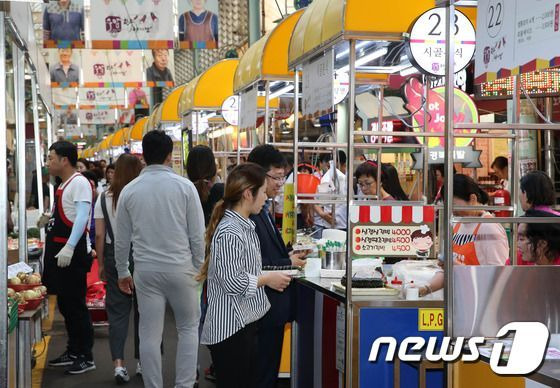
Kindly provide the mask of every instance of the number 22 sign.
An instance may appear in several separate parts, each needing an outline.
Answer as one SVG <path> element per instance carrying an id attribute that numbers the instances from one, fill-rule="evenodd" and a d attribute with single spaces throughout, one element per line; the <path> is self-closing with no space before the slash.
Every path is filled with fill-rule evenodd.
<path id="1" fill-rule="evenodd" d="M 408 53 L 410 61 L 420 70 L 429 75 L 440 76 L 445 76 L 445 65 L 446 57 L 445 52 L 446 38 L 445 34 L 446 28 L 446 8 L 438 7 L 425 12 L 415 21 L 410 30 L 409 47 Z M 455 10 L 454 25 L 450 30 L 454 35 L 454 73 L 457 73 L 464 69 L 470 62 L 474 55 L 476 44 L 475 30 L 471 22 L 462 12 Z"/>

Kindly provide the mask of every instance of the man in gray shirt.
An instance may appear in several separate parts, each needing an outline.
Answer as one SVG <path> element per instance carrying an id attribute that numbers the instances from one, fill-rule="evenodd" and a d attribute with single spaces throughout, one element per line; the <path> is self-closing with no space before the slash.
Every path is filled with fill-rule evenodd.
<path id="1" fill-rule="evenodd" d="M 195 279 L 203 262 L 205 249 L 203 212 L 196 189 L 189 180 L 178 175 L 169 167 L 173 145 L 171 138 L 162 131 L 152 131 L 145 135 L 142 142 L 144 158 L 147 166 L 140 175 L 122 190 L 117 207 L 117 224 L 115 240 L 115 255 L 120 289 L 129 295 L 136 288 L 140 317 L 139 327 L 140 353 L 144 385 L 149 388 L 163 388 L 160 346 L 164 324 L 166 301 L 170 304 L 174 313 L 178 335 L 175 387 L 181 388 L 192 387 L 195 382 L 198 350 L 198 329 L 200 314 L 198 295 L 198 283 Z M 127 266 L 131 243 L 133 247 L 134 271 L 134 282 Z"/>
<path id="2" fill-rule="evenodd" d="M 71 62 L 72 56 L 72 49 L 68 48 L 58 49 L 59 53 L 59 63 L 53 64 L 50 70 L 51 83 L 69 84 L 75 84 L 79 83 L 79 67 Z"/>

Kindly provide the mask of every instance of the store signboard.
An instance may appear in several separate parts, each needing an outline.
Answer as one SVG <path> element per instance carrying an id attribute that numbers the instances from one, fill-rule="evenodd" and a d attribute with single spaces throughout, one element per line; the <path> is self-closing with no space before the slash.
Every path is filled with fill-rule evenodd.
<path id="1" fill-rule="evenodd" d="M 453 149 L 454 163 L 460 163 L 466 168 L 480 168 L 482 165 L 480 158 L 482 151 L 476 150 L 472 147 L 457 147 Z M 444 162 L 445 151 L 443 147 L 437 147 L 428 149 L 428 165 L 437 164 L 443 164 Z M 423 170 L 423 164 L 424 160 L 423 155 L 423 150 L 412 154 L 415 161 L 415 165 L 411 168 L 414 170 Z"/>
<path id="2" fill-rule="evenodd" d="M 410 31 L 409 46 L 409 58 L 416 68 L 429 75 L 440 76 L 445 76 L 446 58 L 446 8 L 438 7 L 427 11 L 420 16 L 413 24 Z M 470 62 L 474 55 L 476 44 L 476 35 L 474 27 L 468 18 L 461 12 L 455 9 L 455 22 L 452 28 L 454 35 L 454 72 L 456 73 L 464 69 Z"/>
<path id="3" fill-rule="evenodd" d="M 404 95 L 407 101 L 406 108 L 413 116 L 414 131 L 419 132 L 425 130 L 427 132 L 443 134 L 445 129 L 445 87 L 440 87 L 428 90 L 428 114 L 425 115 L 424 93 L 424 85 L 416 78 L 410 78 L 407 82 L 404 89 Z M 455 108 L 454 123 L 479 123 L 479 118 L 478 111 L 475 103 L 469 95 L 459 89 L 455 88 L 454 110 Z M 428 139 L 428 147 L 443 147 L 445 142 L 443 137 L 432 137 Z M 455 146 L 460 147 L 464 147 L 469 146 L 472 142 L 473 138 L 455 138 Z M 455 132 L 457 133 L 476 133 L 476 129 L 468 129 Z M 417 139 L 422 143 L 424 138 Z M 429 122 L 424 122 L 425 116 Z"/>
<path id="4" fill-rule="evenodd" d="M 83 83 L 85 87 L 135 87 L 144 82 L 143 61 L 142 51 L 134 50 L 83 50 L 82 57 Z"/>
<path id="5" fill-rule="evenodd" d="M 375 206 L 351 206 L 350 211 L 350 220 L 352 224 L 352 251 L 354 255 L 361 256 L 404 257 L 415 256 L 422 258 L 435 257 L 434 247 L 435 235 L 434 223 L 435 215 L 435 208 L 431 206 Z"/>
<path id="6" fill-rule="evenodd" d="M 221 109 L 221 114 L 224 119 L 228 124 L 236 126 L 238 125 L 239 113 L 239 96 L 234 95 L 227 98 L 223 103 Z"/>
<path id="7" fill-rule="evenodd" d="M 125 88 L 79 88 L 79 99 L 81 107 L 89 106 L 107 109 L 114 108 L 123 108 L 126 106 L 125 97 Z"/>
<path id="8" fill-rule="evenodd" d="M 116 121 L 115 109 L 101 109 L 103 110 L 95 109 L 89 110 L 80 110 L 79 112 L 80 124 L 114 124 Z"/>
<path id="9" fill-rule="evenodd" d="M 560 4 L 556 1 L 528 0 L 479 0 L 478 4 L 477 25 L 478 29 L 475 68 L 475 80 L 477 84 L 511 76 L 551 67 L 560 66 L 560 47 L 557 43 L 560 36 Z"/>
<path id="10" fill-rule="evenodd" d="M 174 27 L 173 0 L 144 1 L 138 0 L 133 1 L 111 0 L 95 1 L 90 11 L 90 24 L 95 27 L 91 29 L 92 49 L 142 49 L 165 48 L 172 49 L 174 41 Z"/>
<path id="11" fill-rule="evenodd" d="M 304 117 L 308 119 L 322 116 L 332 112 L 334 100 L 334 83 L 333 79 L 334 55 L 334 51 L 330 50 L 321 57 L 311 62 L 304 64 L 303 69 L 303 86 L 302 109 Z"/>
<path id="12" fill-rule="evenodd" d="M 239 101 L 239 127 L 241 131 L 255 129 L 256 125 L 257 117 L 257 102 L 258 92 L 256 87 L 254 87 L 240 94 Z"/>

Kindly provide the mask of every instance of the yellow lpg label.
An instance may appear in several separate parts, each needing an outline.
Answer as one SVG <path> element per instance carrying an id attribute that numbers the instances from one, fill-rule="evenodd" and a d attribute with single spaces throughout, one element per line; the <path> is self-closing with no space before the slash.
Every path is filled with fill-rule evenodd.
<path id="1" fill-rule="evenodd" d="M 432 309 L 420 308 L 418 311 L 418 325 L 419 331 L 443 331 L 444 327 L 444 309 Z"/>

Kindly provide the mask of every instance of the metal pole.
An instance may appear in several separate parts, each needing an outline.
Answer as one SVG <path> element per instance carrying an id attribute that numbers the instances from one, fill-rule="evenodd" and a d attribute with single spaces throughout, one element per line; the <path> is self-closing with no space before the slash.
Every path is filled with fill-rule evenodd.
<path id="1" fill-rule="evenodd" d="M 34 137 L 36 171 L 38 204 L 39 214 L 44 214 L 44 197 L 42 179 L 42 157 L 41 148 L 42 144 L 40 136 L 39 117 L 38 107 L 37 90 L 36 74 L 33 74 L 31 82 L 32 95 L 33 111 Z M 40 228 L 40 233 L 41 241 L 44 241 L 44 228 Z"/>
<path id="2" fill-rule="evenodd" d="M 520 145 L 517 137 L 512 140 L 512 156 L 510 182 L 511 191 L 512 191 L 511 201 L 513 208 L 513 216 L 518 216 L 519 190 L 520 168 L 519 164 L 520 152 Z M 514 76 L 513 93 L 512 118 L 513 123 L 520 123 L 521 79 L 520 75 Z M 511 223 L 512 241 L 510 248 L 510 255 L 513 266 L 517 265 L 517 258 L 516 254 L 517 250 L 517 242 L 518 232 L 516 223 Z"/>
<path id="3" fill-rule="evenodd" d="M 0 258 L 0 290 L 7 290 L 7 263 L 8 250 L 7 243 L 8 233 L 6 220 L 8 215 L 8 180 L 6 171 L 7 161 L 7 155 L 6 148 L 7 144 L 6 111 L 6 93 L 0 93 L 0 168 L 4 169 L 0 175 L 0 221 Z M 8 387 L 8 320 L 6 319 L 8 310 L 7 301 L 7 297 L 0 297 L 0 316 L 5 318 L 0 320 L 0 386 L 4 387 Z M 4 12 L 0 12 L 0 90 L 6 90 L 5 41 L 6 43 L 5 24 L 5 16 Z"/>
<path id="4" fill-rule="evenodd" d="M 264 129 L 264 134 L 263 143 L 261 144 L 266 144 L 267 142 L 269 127 L 270 104 L 269 100 L 270 98 L 270 81 L 265 81 L 265 108 Z"/>
<path id="5" fill-rule="evenodd" d="M 261 28 L 260 23 L 260 0 L 247 0 L 249 17 L 248 20 L 249 42 L 250 46 L 256 42 L 260 37 Z"/>
<path id="6" fill-rule="evenodd" d="M 297 174 L 299 161 L 298 160 L 299 156 L 298 152 L 299 132 L 299 122 L 298 118 L 299 114 L 299 72 L 296 67 L 294 77 L 294 138 L 293 142 L 294 172 L 293 179 L 294 201 L 294 208 L 297 214 L 298 199 L 298 195 Z M 293 227 L 297 229 L 297 215 L 295 218 Z"/>
<path id="7" fill-rule="evenodd" d="M 445 271 L 444 275 L 445 289 L 444 299 L 445 335 L 453 338 L 453 315 L 454 311 L 453 298 L 453 248 L 452 244 L 453 228 L 452 219 L 453 211 L 452 207 L 453 193 L 453 156 L 454 134 L 454 49 L 455 43 L 451 33 L 452 29 L 455 12 L 454 0 L 450 0 L 446 10 L 445 38 L 446 42 L 445 101 L 445 155 L 444 159 L 445 167 L 445 176 L 444 211 L 443 218 L 444 222 L 444 235 L 443 248 L 445 264 Z M 453 387 L 453 363 L 447 363 L 445 368 L 446 386 Z"/>
<path id="8" fill-rule="evenodd" d="M 554 158 L 554 140 L 553 135 L 551 130 L 545 130 L 544 142 L 545 144 L 545 170 L 547 174 L 553 182 L 555 181 Z M 545 104 L 546 116 L 549 121 L 552 121 L 552 113 L 553 105 L 551 97 L 545 97 Z"/>
<path id="9" fill-rule="evenodd" d="M 378 136 L 377 143 L 381 145 L 377 151 L 377 174 L 376 181 L 377 189 L 376 193 L 377 197 L 377 200 L 382 200 L 381 194 L 381 190 L 382 162 L 382 146 L 381 148 L 382 140 L 382 136 Z M 384 92 L 384 88 L 381 84 L 379 87 L 379 98 L 378 121 L 378 131 L 382 131 L 383 115 Z M 353 124 L 353 118 L 349 122 L 351 121 Z M 350 143 L 349 139 L 347 143 Z"/>
<path id="10" fill-rule="evenodd" d="M 423 132 L 428 132 L 427 129 L 428 114 L 429 104 L 430 76 L 424 76 L 424 112 L 423 111 L 424 125 Z M 428 185 L 429 175 L 428 154 L 429 148 L 426 148 L 422 154 L 423 158 L 423 193 L 425 197 L 425 203 L 427 203 Z M 424 143 L 428 143 L 430 139 L 425 137 L 423 139 Z"/>
<path id="11" fill-rule="evenodd" d="M 12 45 L 12 54 L 14 66 L 14 83 L 15 97 L 16 119 L 16 139 L 17 169 L 18 193 L 18 212 L 19 254 L 19 261 L 27 262 L 27 236 L 26 213 L 26 174 L 25 151 L 25 94 L 25 55 L 14 42 Z"/>
<path id="12" fill-rule="evenodd" d="M 346 175 L 347 179 L 347 247 L 346 274 L 347 278 L 346 295 L 346 325 L 345 336 L 346 342 L 345 365 L 345 371 L 346 387 L 352 387 L 353 379 L 352 373 L 353 355 L 353 339 L 354 335 L 353 328 L 353 313 L 352 290 L 352 259 L 351 255 L 353 242 L 349 219 L 350 211 L 350 207 L 353 200 L 353 173 L 354 151 L 354 138 L 353 133 L 354 129 L 355 99 L 355 87 L 356 81 L 355 77 L 356 47 L 356 41 L 352 39 L 349 43 L 349 84 L 348 107 L 348 137 L 347 160 L 348 166 Z M 380 107 L 380 115 L 378 119 L 379 124 L 383 113 Z M 381 87 L 380 92 L 380 97 L 383 98 L 383 90 Z M 382 166 L 378 164 L 378 172 Z"/>

